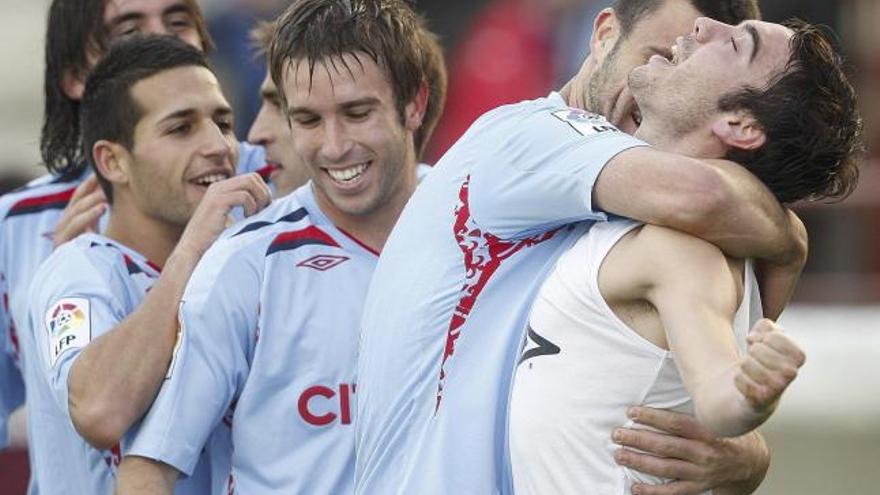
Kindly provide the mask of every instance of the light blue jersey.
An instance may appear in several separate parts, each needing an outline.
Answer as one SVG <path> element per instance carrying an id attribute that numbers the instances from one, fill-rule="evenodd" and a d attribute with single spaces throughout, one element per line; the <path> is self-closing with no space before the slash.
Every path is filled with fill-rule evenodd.
<path id="1" fill-rule="evenodd" d="M 354 381 L 358 329 L 364 298 L 378 255 L 335 227 L 317 206 L 309 183 L 285 197 L 274 201 L 265 211 L 227 231 L 204 255 L 186 289 L 180 312 L 182 340 L 169 377 L 140 428 L 129 454 L 158 459 L 186 474 L 191 473 L 199 450 L 230 404 L 235 408 L 232 420 L 234 494 L 343 494 L 352 492 L 354 471 L 354 402 L 359 391 Z"/>
<path id="2" fill-rule="evenodd" d="M 27 186 L 0 197 L 0 291 L 2 291 L 3 305 L 0 315 L 0 363 L 0 443 L 0 450 L 6 445 L 7 438 L 6 429 L 8 415 L 24 402 L 24 391 L 18 365 L 22 325 L 27 319 L 27 300 L 31 281 L 39 266 L 50 254 L 53 248 L 52 235 L 77 186 L 92 173 L 87 167 L 79 176 L 69 177 L 43 176 L 32 181 Z M 264 148 L 241 142 L 238 169 L 239 173 L 257 172 L 266 180 L 271 172 L 266 166 Z M 40 463 L 34 448 L 29 448 L 30 466 Z M 32 480 L 29 490 L 29 495 L 36 495 L 40 492 Z M 102 224 L 107 223 L 105 214 Z"/>
<path id="3" fill-rule="evenodd" d="M 126 440 L 108 451 L 100 451 L 91 447 L 74 430 L 68 406 L 68 377 L 71 367 L 85 346 L 116 326 L 139 306 L 145 295 L 159 276 L 159 269 L 138 253 L 108 238 L 94 234 L 85 234 L 55 250 L 35 273 L 30 299 L 28 320 L 31 331 L 22 335 L 23 363 L 28 385 L 29 440 L 39 459 L 31 469 L 42 494 L 111 494 L 115 485 L 116 469 L 126 448 Z M 199 475 L 178 486 L 177 493 L 203 494 L 210 490 L 211 474 L 207 464 L 203 464 Z M 228 459 L 226 472 L 215 473 L 217 484 L 228 475 Z M 227 434 L 226 458 L 231 448 Z M 217 452 L 216 458 L 221 458 L 222 452 Z"/>
<path id="4" fill-rule="evenodd" d="M 539 287 L 558 257 L 604 214 L 592 210 L 593 183 L 606 163 L 621 151 L 645 144 L 615 129 L 602 118 L 567 106 L 557 93 L 544 98 L 499 108 L 481 117 L 439 163 L 410 200 L 383 251 L 365 305 L 358 369 L 358 404 L 356 494 L 487 494 L 510 493 L 507 443 L 507 415 L 511 381 L 525 334 L 528 310 Z"/>
<path id="5" fill-rule="evenodd" d="M 33 181 L 24 187 L 0 197 L 0 290 L 2 294 L 2 306 L 0 310 L 0 409 L 0 448 L 5 447 L 8 436 L 6 431 L 8 415 L 24 403 L 24 391 L 23 378 L 20 372 L 20 332 L 26 319 L 27 293 L 31 280 L 38 266 L 52 251 L 52 232 L 63 210 L 80 180 L 66 181 L 45 176 Z M 36 495 L 36 488 L 32 486 L 28 493 Z M 29 452 L 31 464 L 35 462 L 33 455 Z"/>

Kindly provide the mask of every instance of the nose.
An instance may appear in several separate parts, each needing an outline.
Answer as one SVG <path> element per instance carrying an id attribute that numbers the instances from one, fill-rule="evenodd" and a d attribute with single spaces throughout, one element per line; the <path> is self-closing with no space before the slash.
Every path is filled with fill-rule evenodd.
<path id="1" fill-rule="evenodd" d="M 205 128 L 202 145 L 202 153 L 207 157 L 220 159 L 225 158 L 231 155 L 236 144 L 235 140 L 231 133 L 227 134 L 223 132 L 217 124 L 211 120 L 209 125 L 203 126 Z"/>
<path id="2" fill-rule="evenodd" d="M 321 145 L 320 151 L 322 158 L 328 162 L 339 162 L 343 160 L 352 147 L 352 143 L 344 124 L 336 119 L 329 119 L 325 121 L 323 128 L 323 139 Z"/>
<path id="3" fill-rule="evenodd" d="M 724 29 L 730 27 L 728 25 L 707 17 L 700 17 L 695 22 L 693 34 L 694 39 L 699 42 L 705 42 L 722 33 Z"/>
<path id="4" fill-rule="evenodd" d="M 153 35 L 173 35 L 174 33 L 168 27 L 162 19 L 156 16 L 149 16 L 146 20 L 143 30 L 144 34 Z"/>
<path id="5" fill-rule="evenodd" d="M 252 144 L 263 146 L 267 146 L 274 140 L 269 126 L 266 121 L 267 119 L 265 108 L 261 108 L 256 117 L 248 133 L 247 140 Z"/>

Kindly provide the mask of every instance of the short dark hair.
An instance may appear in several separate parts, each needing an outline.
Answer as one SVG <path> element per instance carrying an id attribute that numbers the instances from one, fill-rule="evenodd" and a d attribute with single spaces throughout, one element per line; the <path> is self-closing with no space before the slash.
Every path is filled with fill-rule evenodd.
<path id="1" fill-rule="evenodd" d="M 95 166 L 91 152 L 95 143 L 101 139 L 118 143 L 130 150 L 134 143 L 134 129 L 145 112 L 131 94 L 131 88 L 138 82 L 164 71 L 180 67 L 193 66 L 210 68 L 205 54 L 177 38 L 165 36 L 137 36 L 116 42 L 107 54 L 95 67 L 87 79 L 81 104 L 80 125 L 82 132 L 82 147 L 80 152 L 94 168 L 98 180 L 108 199 L 112 202 L 112 191 L 109 183 Z"/>
<path id="2" fill-rule="evenodd" d="M 446 94 L 447 76 L 443 54 L 436 36 L 426 26 L 425 20 L 403 0 L 294 0 L 278 20 L 269 51 L 269 70 L 282 98 L 286 102 L 281 79 L 284 71 L 293 60 L 300 59 L 307 61 L 311 76 L 317 63 L 325 59 L 343 55 L 363 53 L 387 71 L 400 118 L 403 119 L 405 106 L 415 97 L 423 83 L 428 85 L 429 98 L 423 122 L 414 137 L 416 152 L 420 156 L 442 112 Z"/>
<path id="3" fill-rule="evenodd" d="M 858 167 L 863 156 L 862 127 L 855 92 L 845 73 L 842 59 L 821 29 L 798 20 L 784 23 L 795 32 L 790 42 L 792 54 L 784 70 L 764 88 L 745 88 L 722 97 L 718 107 L 723 111 L 745 110 L 755 118 L 767 137 L 766 142 L 761 148 L 749 151 L 737 149 L 729 151 L 727 158 L 743 165 L 762 180 L 782 203 L 790 203 L 802 199 L 843 199 L 855 189 L 859 174 Z"/>
<path id="4" fill-rule="evenodd" d="M 736 25 L 746 20 L 754 20 L 761 19 L 761 13 L 758 4 L 758 0 L 689 0 L 693 7 L 705 16 L 727 24 Z M 646 16 L 653 13 L 662 6 L 664 2 L 669 0 L 616 0 L 613 6 L 617 19 L 621 26 L 622 37 L 626 38 L 638 22 Z"/>
<path id="5" fill-rule="evenodd" d="M 107 51 L 110 35 L 103 22 L 104 12 L 108 0 L 53 0 L 49 8 L 45 41 L 44 108 L 43 122 L 40 141 L 40 149 L 43 161 L 50 172 L 68 178 L 77 177 L 86 165 L 81 153 L 79 120 L 80 102 L 69 98 L 62 89 L 61 83 L 66 69 L 84 75 L 89 71 L 89 54 L 100 54 Z M 209 51 L 213 46 L 204 18 L 196 0 L 182 0 L 190 10 L 205 50 Z"/>

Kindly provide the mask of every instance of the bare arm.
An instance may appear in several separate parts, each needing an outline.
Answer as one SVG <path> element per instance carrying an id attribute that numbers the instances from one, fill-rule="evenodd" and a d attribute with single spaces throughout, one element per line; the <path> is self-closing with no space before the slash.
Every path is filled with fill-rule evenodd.
<path id="1" fill-rule="evenodd" d="M 174 484 L 179 475 L 178 471 L 167 464 L 137 456 L 125 456 L 119 468 L 118 479 L 115 495 L 172 495 L 174 488 Z"/>
<path id="2" fill-rule="evenodd" d="M 798 254 L 799 244 L 785 212 L 767 188 L 755 177 L 739 165 L 721 160 L 700 160 L 643 147 L 628 149 L 619 154 L 606 165 L 595 184 L 593 198 L 594 204 L 598 209 L 651 224 L 665 226 L 691 234 L 714 244 L 732 258 L 757 258 L 771 261 L 779 265 L 789 264 Z"/>
<path id="3" fill-rule="evenodd" d="M 807 259 L 808 251 L 808 233 L 803 223 L 793 211 L 787 209 L 787 214 L 795 236 L 795 241 L 799 244 L 794 257 L 788 262 L 780 264 L 769 261 L 761 261 L 758 265 L 758 276 L 765 317 L 774 320 L 779 318 L 794 292 L 795 288 Z"/>
<path id="4" fill-rule="evenodd" d="M 649 282 L 645 297 L 657 310 L 683 380 L 694 401 L 696 415 L 700 422 L 720 436 L 735 436 L 745 434 L 763 423 L 775 409 L 778 399 L 797 374 L 797 370 L 804 363 L 803 352 L 771 322 L 762 319 L 748 337 L 749 347 L 747 355 L 740 359 L 732 326 L 733 317 L 742 298 L 738 285 L 742 275 L 714 246 L 668 229 L 646 226 L 637 240 L 643 250 L 653 252 L 658 261 L 645 271 Z"/>
<path id="5" fill-rule="evenodd" d="M 118 442 L 132 424 L 146 412 L 159 390 L 171 360 L 177 332 L 177 310 L 186 285 L 201 256 L 225 228 L 228 214 L 232 207 L 242 204 L 249 215 L 269 204 L 269 190 L 256 173 L 229 179 L 211 186 L 194 214 L 176 247 L 169 257 L 158 280 L 138 308 L 118 325 L 85 347 L 72 365 L 68 380 L 70 414 L 77 431 L 96 448 L 105 449 Z"/>

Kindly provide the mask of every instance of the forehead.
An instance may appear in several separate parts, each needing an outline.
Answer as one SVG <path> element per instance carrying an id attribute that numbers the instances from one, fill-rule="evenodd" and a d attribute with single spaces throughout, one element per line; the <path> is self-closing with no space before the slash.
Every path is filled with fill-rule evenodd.
<path id="1" fill-rule="evenodd" d="M 692 31 L 696 19 L 703 15 L 697 10 L 689 0 L 665 0 L 655 11 L 644 15 L 633 25 L 628 37 L 630 42 L 640 47 L 647 47 L 652 46 L 667 49 L 673 44 L 678 36 L 685 35 Z"/>
<path id="2" fill-rule="evenodd" d="M 760 47 L 756 55 L 753 63 L 770 69 L 783 67 L 788 62 L 791 56 L 791 46 L 790 42 L 793 35 L 793 31 L 787 27 L 777 24 L 759 21 L 748 21 L 733 29 L 740 31 L 746 31 L 746 27 L 753 28 L 760 40 L 759 45 Z"/>
<path id="3" fill-rule="evenodd" d="M 170 9 L 179 9 L 192 12 L 191 6 L 185 0 L 108 0 L 104 9 L 103 21 L 106 24 L 121 16 L 131 15 L 150 16 L 161 15 Z"/>
<path id="4" fill-rule="evenodd" d="M 186 66 L 163 71 L 139 81 L 132 86 L 130 91 L 133 98 L 144 112 L 142 121 L 154 121 L 159 120 L 172 113 L 184 110 L 191 110 L 211 114 L 220 109 L 228 108 L 228 104 L 222 93 L 219 83 L 211 71 L 201 66 Z"/>
<path id="5" fill-rule="evenodd" d="M 385 70 L 364 53 L 352 54 L 348 53 L 340 56 L 329 57 L 316 62 L 311 72 L 308 61 L 301 59 L 292 60 L 288 66 L 283 78 L 284 92 L 290 104 L 324 104 L 341 103 L 348 100 L 369 97 L 384 99 L 391 97 L 392 89 Z"/>

